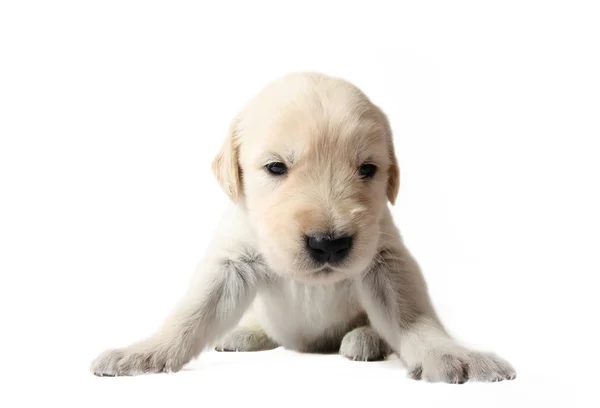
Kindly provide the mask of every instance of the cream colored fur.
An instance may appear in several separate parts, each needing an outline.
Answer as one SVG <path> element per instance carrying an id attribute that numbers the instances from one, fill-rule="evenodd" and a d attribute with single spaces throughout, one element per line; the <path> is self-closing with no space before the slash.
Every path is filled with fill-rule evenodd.
<path id="1" fill-rule="evenodd" d="M 399 170 L 388 119 L 358 88 L 343 80 L 316 73 L 297 73 L 276 80 L 250 102 L 234 120 L 224 144 L 213 164 L 213 171 L 232 203 L 184 298 L 159 330 L 150 338 L 125 348 L 106 351 L 93 362 L 91 369 L 97 375 L 132 375 L 149 372 L 176 371 L 210 345 L 216 345 L 219 350 L 255 351 L 281 346 L 307 352 L 339 352 L 352 359 L 379 360 L 394 352 L 405 362 L 412 378 L 457 383 L 468 380 L 495 381 L 515 378 L 516 373 L 509 363 L 492 354 L 470 350 L 460 345 L 448 335 L 433 309 L 420 269 L 405 247 L 389 211 L 388 202 L 394 203 L 399 187 Z M 305 237 L 316 234 L 354 237 L 348 258 L 336 265 L 314 263 L 308 254 Z M 288 173 L 279 176 L 269 173 L 264 166 L 274 162 L 284 163 Z M 367 179 L 359 176 L 359 167 L 366 163 L 378 166 L 374 176 Z"/>

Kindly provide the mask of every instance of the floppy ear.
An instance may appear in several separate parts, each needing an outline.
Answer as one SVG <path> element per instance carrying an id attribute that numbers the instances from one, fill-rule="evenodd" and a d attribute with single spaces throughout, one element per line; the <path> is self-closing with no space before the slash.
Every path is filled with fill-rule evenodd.
<path id="1" fill-rule="evenodd" d="M 399 166 L 395 152 L 393 140 L 393 136 L 387 115 L 378 107 L 376 105 L 376 110 L 383 127 L 383 131 L 386 133 L 388 148 L 388 152 L 390 160 L 390 166 L 388 170 L 388 174 L 387 197 L 391 204 L 394 205 L 399 192 L 400 174 Z"/>
<path id="2" fill-rule="evenodd" d="M 222 188 L 228 196 L 233 202 L 237 202 L 242 197 L 242 190 L 241 171 L 239 166 L 238 157 L 239 143 L 237 139 L 237 120 L 234 120 L 230 127 L 227 137 L 221 149 L 213 161 L 212 166 L 212 170 Z"/>
<path id="3" fill-rule="evenodd" d="M 394 205 L 399 191 L 400 173 L 398 164 L 394 149 L 393 141 L 390 140 L 389 146 L 390 152 L 390 157 L 392 161 L 389 168 L 388 172 L 388 176 L 387 197 L 391 204 Z M 390 138 L 391 140 L 391 133 Z"/>

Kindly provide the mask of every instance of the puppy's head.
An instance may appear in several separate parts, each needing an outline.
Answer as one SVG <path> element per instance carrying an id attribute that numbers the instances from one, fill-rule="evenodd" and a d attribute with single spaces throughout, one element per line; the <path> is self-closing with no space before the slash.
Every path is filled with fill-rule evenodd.
<path id="1" fill-rule="evenodd" d="M 213 170 L 222 187 L 233 201 L 243 205 L 257 234 L 259 249 L 273 271 L 289 278 L 316 283 L 335 282 L 358 274 L 365 269 L 375 256 L 380 234 L 379 224 L 388 200 L 394 203 L 399 187 L 399 172 L 394 152 L 390 127 L 384 114 L 356 87 L 343 80 L 318 74 L 303 73 L 288 75 L 268 85 L 233 121 L 228 138 L 213 164 Z"/>

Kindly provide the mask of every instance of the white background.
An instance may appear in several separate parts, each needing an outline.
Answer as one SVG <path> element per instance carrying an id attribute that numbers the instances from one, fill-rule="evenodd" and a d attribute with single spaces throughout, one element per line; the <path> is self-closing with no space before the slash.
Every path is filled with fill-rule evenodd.
<path id="1" fill-rule="evenodd" d="M 0 298 L 1 306 L 2 406 L 207 406 L 432 406 L 489 407 L 594 406 L 598 373 L 598 296 L 600 208 L 600 14 L 592 1 L 412 2 L 282 2 L 270 4 L 253 2 L 5 1 L 0 4 Z M 398 361 L 354 363 L 337 356 L 304 355 L 282 350 L 249 354 L 206 353 L 178 374 L 123 378 L 96 378 L 87 371 L 91 360 L 106 347 L 124 346 L 153 332 L 183 292 L 227 201 L 210 172 L 210 163 L 238 109 L 267 82 L 289 71 L 316 70 L 350 79 L 390 116 L 401 166 L 401 194 L 393 212 L 409 246 L 421 264 L 440 315 L 456 337 L 476 347 L 495 351 L 516 365 L 518 380 L 495 384 L 440 385 L 410 381 Z"/>

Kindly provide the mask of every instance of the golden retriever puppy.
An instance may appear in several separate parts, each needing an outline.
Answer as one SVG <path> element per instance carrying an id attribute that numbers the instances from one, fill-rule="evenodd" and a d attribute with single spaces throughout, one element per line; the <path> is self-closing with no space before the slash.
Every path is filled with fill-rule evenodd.
<path id="1" fill-rule="evenodd" d="M 199 354 L 206 346 L 216 345 L 218 350 L 250 351 L 271 349 L 280 346 L 306 352 L 339 352 L 352 360 L 381 360 L 394 351 L 405 364 L 411 378 L 462 384 L 466 380 L 495 381 L 515 378 L 516 372 L 509 363 L 493 354 L 466 349 L 448 335 L 433 309 L 421 271 L 405 247 L 388 208 L 388 201 L 394 204 L 399 188 L 399 170 L 387 117 L 359 89 L 344 80 L 316 73 L 296 73 L 276 80 L 250 102 L 234 120 L 224 144 L 213 164 L 213 170 L 219 182 L 233 203 L 179 305 L 152 337 L 125 348 L 105 351 L 92 363 L 91 372 L 101 376 L 116 376 L 155 372 L 174 372 Z"/>

